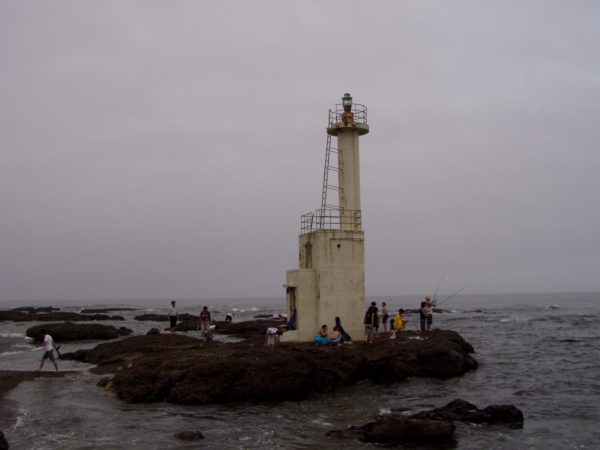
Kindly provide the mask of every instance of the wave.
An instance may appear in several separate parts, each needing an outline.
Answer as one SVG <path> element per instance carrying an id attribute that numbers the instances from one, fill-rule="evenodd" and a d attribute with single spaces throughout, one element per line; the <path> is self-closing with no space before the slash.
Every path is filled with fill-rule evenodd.
<path id="1" fill-rule="evenodd" d="M 22 333 L 0 333 L 0 338 L 24 338 L 26 334 Z"/>

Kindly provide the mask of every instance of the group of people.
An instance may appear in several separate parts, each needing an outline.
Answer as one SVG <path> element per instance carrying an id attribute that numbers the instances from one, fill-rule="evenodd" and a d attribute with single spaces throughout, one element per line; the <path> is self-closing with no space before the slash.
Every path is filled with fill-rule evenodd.
<path id="1" fill-rule="evenodd" d="M 380 315 L 376 302 L 372 301 L 365 314 L 364 320 L 365 340 L 368 344 L 373 343 L 374 339 L 379 333 L 380 316 L 384 334 L 389 334 L 391 340 L 397 343 L 397 333 L 401 331 L 404 328 L 407 321 L 404 318 L 404 311 L 401 307 L 393 318 L 389 318 L 389 314 L 386 302 L 382 302 L 382 311 Z"/>
<path id="2" fill-rule="evenodd" d="M 314 341 L 317 346 L 339 345 L 351 342 L 346 334 L 341 331 L 339 326 L 334 326 L 331 334 L 328 334 L 328 327 L 324 323 L 321 327 L 318 333 L 314 337 Z"/>
<path id="3" fill-rule="evenodd" d="M 376 302 L 372 301 L 364 316 L 365 340 L 368 343 L 373 343 L 374 338 L 379 334 L 380 317 L 384 333 L 389 335 L 391 341 L 397 343 L 398 342 L 398 333 L 404 329 L 407 322 L 404 318 L 404 309 L 400 308 L 394 318 L 390 319 L 386 303 L 382 301 L 382 310 L 380 314 Z M 429 297 L 425 297 L 425 300 L 421 302 L 419 311 L 421 339 L 428 339 L 427 332 L 431 330 L 433 319 L 433 310 L 437 302 Z M 388 326 L 388 318 L 389 320 L 389 329 Z"/>

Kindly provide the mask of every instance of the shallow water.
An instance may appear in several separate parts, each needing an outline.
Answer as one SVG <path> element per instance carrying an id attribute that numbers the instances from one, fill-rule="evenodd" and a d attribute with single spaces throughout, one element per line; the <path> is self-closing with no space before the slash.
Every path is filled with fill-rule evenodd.
<path id="1" fill-rule="evenodd" d="M 456 312 L 434 315 L 434 327 L 456 330 L 475 347 L 480 368 L 461 377 L 447 380 L 415 379 L 392 385 L 377 385 L 365 382 L 325 395 L 317 395 L 304 402 L 285 402 L 267 405 L 183 406 L 164 403 L 146 404 L 127 404 L 115 399 L 95 385 L 99 378 L 87 372 L 88 364 L 60 360 L 61 369 L 75 369 L 81 372 L 62 379 L 41 379 L 23 383 L 5 397 L 0 425 L 14 449 L 54 448 L 74 449 L 181 448 L 213 447 L 218 448 L 376 448 L 356 441 L 342 441 L 324 436 L 328 430 L 363 423 L 378 414 L 396 408 L 405 408 L 408 413 L 441 406 L 456 398 L 462 398 L 481 407 L 491 404 L 515 404 L 525 415 L 525 428 L 516 430 L 504 427 L 457 424 L 457 448 L 470 449 L 493 448 L 595 449 L 600 447 L 600 322 L 600 294 L 458 296 L 442 306 Z M 31 324 L 0 322 L 0 340 L 13 339 L 0 356 L 0 369 L 29 370 L 36 367 L 40 354 L 23 340 L 24 332 Z M 213 306 L 222 315 L 236 307 L 236 320 L 246 320 L 257 314 L 282 312 L 282 304 L 268 300 Z M 113 322 L 118 326 L 128 326 L 140 334 L 153 327 L 165 328 L 165 323 L 132 321 L 133 316 L 145 313 L 147 308 L 167 313 L 161 305 L 145 305 L 145 310 L 114 312 L 127 317 L 127 323 Z M 391 311 L 399 307 L 414 308 L 419 299 L 407 297 L 372 298 L 386 301 Z M 187 430 L 200 430 L 206 438 L 199 443 L 187 443 L 174 439 L 173 434 Z M 96 342 L 63 345 L 63 352 L 94 346 Z M 416 329 L 418 317 L 408 315 L 410 329 Z M 82 305 L 69 305 L 66 310 L 78 310 Z M 264 376 L 278 377 L 275 371 Z"/>

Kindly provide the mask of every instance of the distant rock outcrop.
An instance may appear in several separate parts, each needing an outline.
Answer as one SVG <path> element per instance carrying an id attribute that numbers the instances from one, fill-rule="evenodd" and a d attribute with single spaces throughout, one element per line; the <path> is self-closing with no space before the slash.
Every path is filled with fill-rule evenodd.
<path id="1" fill-rule="evenodd" d="M 26 335 L 41 343 L 42 337 L 41 330 L 45 329 L 53 338 L 57 342 L 85 340 L 107 340 L 116 338 L 120 336 L 126 336 L 132 333 L 132 330 L 123 327 L 117 328 L 113 326 L 98 324 L 78 324 L 68 322 L 64 323 L 51 323 L 42 325 L 38 325 L 27 329 Z"/>
<path id="2" fill-rule="evenodd" d="M 52 311 L 48 312 L 13 310 L 7 311 L 0 311 L 0 321 L 13 321 L 17 322 L 34 321 L 80 321 L 123 320 L 125 319 L 121 316 L 111 316 L 104 314 L 81 314 L 73 312 L 68 312 Z"/>

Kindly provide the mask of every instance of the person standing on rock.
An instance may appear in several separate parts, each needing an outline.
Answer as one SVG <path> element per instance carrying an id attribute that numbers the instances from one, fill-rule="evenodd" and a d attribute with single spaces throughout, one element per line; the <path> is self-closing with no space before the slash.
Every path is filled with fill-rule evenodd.
<path id="1" fill-rule="evenodd" d="M 427 327 L 427 331 L 430 331 L 432 326 L 432 319 L 433 309 L 436 305 L 436 301 L 431 299 L 430 297 L 425 297 L 425 299 L 427 310 L 426 315 Z"/>
<path id="2" fill-rule="evenodd" d="M 176 326 L 178 318 L 178 312 L 176 308 L 176 303 L 175 301 L 171 301 L 171 307 L 169 310 L 168 314 L 170 325 L 170 334 L 174 334 L 176 330 Z"/>
<path id="3" fill-rule="evenodd" d="M 266 346 L 272 348 L 276 347 L 275 346 L 275 338 L 278 333 L 279 335 L 279 331 L 278 328 L 273 327 L 269 327 L 266 331 Z"/>
<path id="4" fill-rule="evenodd" d="M 203 335 L 205 340 L 209 341 L 209 328 L 212 318 L 207 306 L 204 306 L 202 311 L 200 314 L 199 324 L 198 327 L 201 331 Z"/>
<path id="5" fill-rule="evenodd" d="M 422 301 L 420 305 L 419 314 L 420 318 L 420 322 L 421 340 L 422 340 L 426 339 L 427 321 L 427 316 L 428 310 L 426 301 Z"/>
<path id="6" fill-rule="evenodd" d="M 54 366 L 56 371 L 60 371 L 54 357 L 54 351 L 56 347 L 52 337 L 48 334 L 45 329 L 39 330 L 43 336 L 43 342 L 36 347 L 44 347 L 45 349 L 44 355 L 42 357 L 38 371 L 41 371 L 46 359 L 50 359 Z"/>
<path id="7" fill-rule="evenodd" d="M 386 302 L 382 302 L 382 322 L 384 330 L 384 333 L 387 334 L 388 332 L 388 319 L 389 315 L 387 307 Z"/>
<path id="8" fill-rule="evenodd" d="M 373 342 L 373 334 L 375 326 L 378 320 L 378 310 L 376 306 L 376 302 L 371 302 L 371 306 L 367 310 L 364 320 L 365 332 L 365 341 L 369 344 Z"/>

